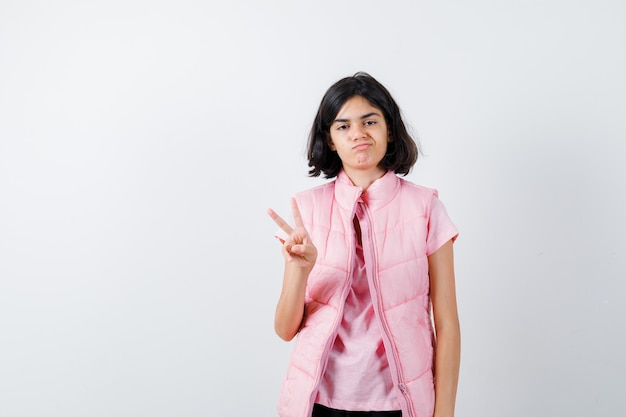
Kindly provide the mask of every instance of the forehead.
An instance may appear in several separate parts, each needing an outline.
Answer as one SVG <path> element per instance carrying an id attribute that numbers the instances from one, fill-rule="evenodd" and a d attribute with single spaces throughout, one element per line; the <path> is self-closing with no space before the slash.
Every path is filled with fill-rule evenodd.
<path id="1" fill-rule="evenodd" d="M 365 97 L 356 95 L 352 97 L 345 102 L 340 108 L 335 119 L 356 118 L 363 116 L 361 115 L 369 114 L 373 113 L 380 116 L 383 116 L 383 112 L 379 108 L 375 106 L 368 100 Z"/>

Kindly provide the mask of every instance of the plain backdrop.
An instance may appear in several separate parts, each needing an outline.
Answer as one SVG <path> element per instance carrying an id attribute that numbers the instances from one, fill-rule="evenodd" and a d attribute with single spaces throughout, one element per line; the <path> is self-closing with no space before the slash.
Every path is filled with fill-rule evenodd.
<path id="1" fill-rule="evenodd" d="M 626 181 L 626 3 L 620 0 L 468 1 L 150 1 L 4 0 L 0 2 L 0 417 L 272 416 L 292 345 L 282 341 L 273 333 L 273 315 L 281 284 L 283 262 L 267 207 L 287 215 L 291 194 L 326 181 L 307 177 L 306 137 L 321 97 L 332 83 L 357 71 L 365 70 L 389 87 L 424 152 L 408 179 L 436 189 L 461 233 L 455 248 L 459 307 L 463 342 L 457 416 L 626 416 L 625 375 Z"/>

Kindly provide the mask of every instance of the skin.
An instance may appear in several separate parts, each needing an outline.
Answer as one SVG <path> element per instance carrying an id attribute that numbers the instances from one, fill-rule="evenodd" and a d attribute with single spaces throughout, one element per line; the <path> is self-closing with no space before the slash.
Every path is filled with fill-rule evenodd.
<path id="1" fill-rule="evenodd" d="M 354 184 L 363 188 L 364 193 L 370 185 L 385 174 L 386 170 L 378 165 L 387 152 L 387 145 L 391 140 L 388 134 L 388 129 L 382 111 L 374 106 L 362 96 L 356 96 L 346 101 L 340 109 L 334 121 L 330 126 L 329 143 L 331 150 L 336 151 L 342 162 L 343 169 Z"/>
<path id="2" fill-rule="evenodd" d="M 289 237 L 283 242 L 282 251 L 285 261 L 283 284 L 275 314 L 275 330 L 278 336 L 287 341 L 292 340 L 299 330 L 304 314 L 305 292 L 307 280 L 317 258 L 317 249 L 313 244 L 307 231 L 304 226 L 295 198 L 291 198 L 291 207 L 295 225 L 293 228 L 281 217 L 270 208 L 268 214 Z"/>
<path id="3" fill-rule="evenodd" d="M 428 257 L 429 266 L 430 292 L 436 336 L 435 361 L 434 367 L 435 389 L 435 417 L 450 417 L 454 416 L 455 403 L 460 363 L 460 329 L 456 299 L 453 251 L 453 243 L 451 239 Z"/>
<path id="4" fill-rule="evenodd" d="M 435 417 L 453 417 L 454 413 L 460 358 L 460 330 L 456 299 L 453 253 L 453 242 L 449 241 L 428 257 L 431 298 L 436 336 L 434 373 L 435 381 Z M 363 97 L 357 96 L 348 100 L 340 110 L 330 129 L 328 141 L 330 148 L 338 153 L 344 170 L 353 183 L 365 191 L 376 180 L 386 173 L 379 165 L 391 140 L 382 112 Z M 317 250 L 304 226 L 296 201 L 291 199 L 291 208 L 295 226 L 291 226 L 271 208 L 267 213 L 288 236 L 282 247 L 285 264 L 282 290 L 277 304 L 275 318 L 275 331 L 284 341 L 292 340 L 298 332 L 303 321 L 306 283 L 317 257 Z"/>

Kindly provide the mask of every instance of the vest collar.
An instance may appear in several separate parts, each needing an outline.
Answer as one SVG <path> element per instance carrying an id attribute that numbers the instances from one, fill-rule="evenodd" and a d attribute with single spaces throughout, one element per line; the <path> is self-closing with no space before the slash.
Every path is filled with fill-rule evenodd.
<path id="1" fill-rule="evenodd" d="M 400 187 L 400 180 L 396 174 L 392 171 L 387 171 L 387 173 L 371 184 L 364 194 L 362 188 L 354 185 L 348 176 L 342 169 L 335 180 L 335 198 L 340 205 L 345 209 L 352 210 L 357 201 L 362 200 L 372 210 L 382 207 L 391 201 L 398 191 Z"/>

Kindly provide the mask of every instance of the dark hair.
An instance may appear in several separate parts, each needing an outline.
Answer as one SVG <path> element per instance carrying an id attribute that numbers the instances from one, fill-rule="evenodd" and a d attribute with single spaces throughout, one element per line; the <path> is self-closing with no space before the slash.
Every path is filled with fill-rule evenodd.
<path id="1" fill-rule="evenodd" d="M 379 166 L 403 175 L 408 174 L 417 160 L 419 152 L 416 143 L 408 132 L 402 119 L 400 109 L 387 89 L 370 75 L 364 72 L 358 72 L 352 76 L 346 77 L 338 81 L 329 88 L 322 99 L 312 126 L 308 141 L 308 154 L 309 176 L 316 177 L 323 173 L 325 178 L 335 178 L 342 168 L 342 163 L 337 153 L 331 150 L 329 144 L 330 128 L 342 106 L 350 99 L 358 95 L 369 101 L 371 105 L 382 111 L 391 140 L 388 144 L 386 153 Z"/>

